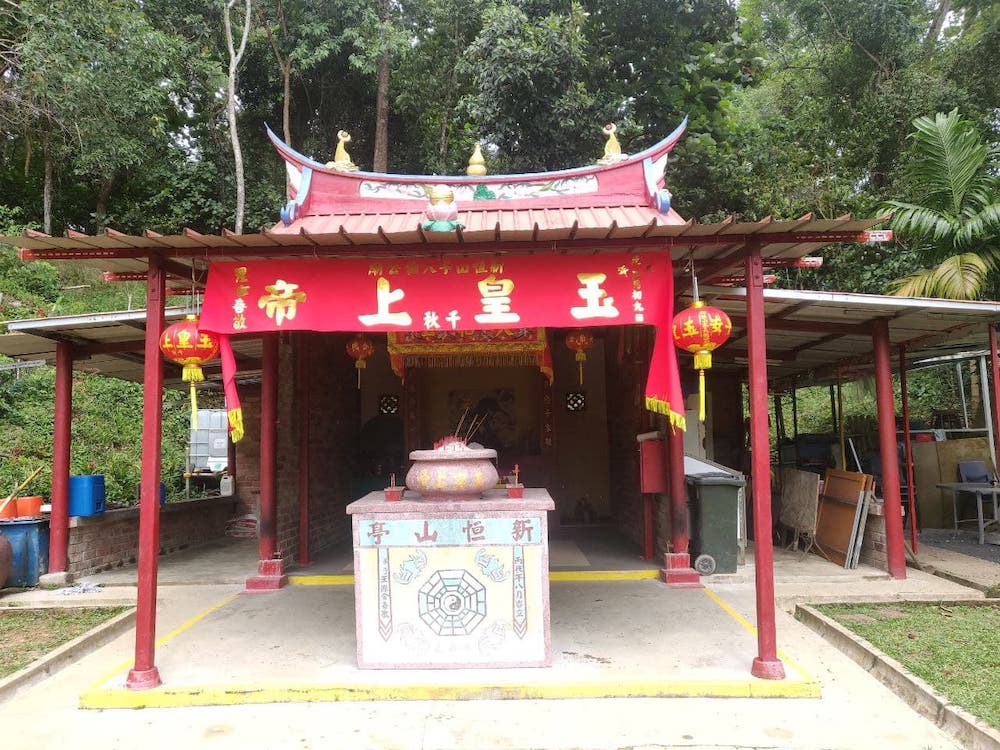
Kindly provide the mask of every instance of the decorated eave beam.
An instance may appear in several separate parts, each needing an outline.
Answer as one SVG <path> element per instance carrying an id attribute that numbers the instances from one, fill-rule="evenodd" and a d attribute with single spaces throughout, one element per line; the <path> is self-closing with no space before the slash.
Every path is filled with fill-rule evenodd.
<path id="1" fill-rule="evenodd" d="M 877 232 L 866 231 L 833 231 L 687 236 L 664 235 L 602 239 L 579 239 L 511 241 L 497 240 L 486 242 L 370 244 L 320 244 L 316 241 L 293 243 L 293 238 L 286 235 L 271 245 L 242 246 L 234 244 L 167 247 L 151 251 L 168 258 L 237 258 L 274 257 L 276 248 L 285 257 L 299 255 L 313 257 L 337 256 L 354 257 L 372 255 L 439 255 L 512 254 L 537 252 L 608 251 L 627 249 L 666 250 L 695 247 L 736 246 L 740 248 L 722 259 L 712 271 L 715 276 L 725 275 L 745 258 L 745 245 L 756 242 L 763 247 L 776 244 L 799 245 L 813 245 L 882 242 L 892 238 L 871 239 Z M 150 255 L 150 248 L 119 248 L 109 249 L 54 246 L 40 249 L 22 247 L 18 251 L 19 258 L 26 261 L 107 258 L 144 259 Z M 190 267 L 182 266 L 185 270 L 177 274 L 178 278 L 190 278 Z"/>
<path id="2" fill-rule="evenodd" d="M 868 230 L 847 232 L 835 230 L 817 232 L 757 233 L 750 235 L 728 235 L 720 233 L 718 239 L 741 237 L 740 241 L 729 243 L 737 247 L 724 257 L 707 261 L 694 261 L 700 283 L 707 285 L 715 283 L 728 283 L 723 280 L 738 277 L 747 254 L 747 245 L 751 242 L 757 242 L 762 247 L 775 244 L 788 244 L 811 245 L 816 249 L 826 244 L 839 243 L 877 244 L 892 241 L 893 235 L 892 230 Z M 791 258 L 763 258 L 764 268 L 819 268 L 824 259 L 813 257 L 795 257 Z M 682 293 L 690 289 L 690 284 L 679 278 L 677 292 Z M 797 221 L 801 226 L 813 220 L 813 214 L 807 214 Z M 854 220 L 852 213 L 837 218 L 838 222 L 844 223 Z M 888 214 L 875 219 L 876 224 L 889 220 Z M 770 216 L 760 221 L 764 227 L 772 222 Z"/>
<path id="3" fill-rule="evenodd" d="M 207 279 L 207 270 L 195 270 L 193 275 L 190 267 L 164 260 L 164 264 L 171 267 L 166 272 L 168 277 L 177 280 L 183 280 L 202 290 Z M 143 271 L 117 272 L 108 271 L 102 273 L 101 278 L 103 282 L 147 282 L 148 274 Z M 168 295 L 172 289 L 180 289 L 176 287 L 172 287 L 167 290 Z"/>

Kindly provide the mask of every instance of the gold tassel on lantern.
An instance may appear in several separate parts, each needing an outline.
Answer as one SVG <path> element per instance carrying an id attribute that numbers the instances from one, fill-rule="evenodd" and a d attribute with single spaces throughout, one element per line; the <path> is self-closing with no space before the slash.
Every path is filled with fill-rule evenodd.
<path id="1" fill-rule="evenodd" d="M 201 382 L 205 380 L 204 374 L 200 366 L 196 364 L 185 364 L 182 371 L 182 381 L 190 383 L 191 419 L 191 426 L 193 430 L 198 430 L 198 410 L 196 390 L 196 383 Z"/>
<path id="2" fill-rule="evenodd" d="M 357 388 L 360 389 L 361 387 L 361 371 L 366 368 L 366 361 L 363 357 L 356 360 L 355 364 L 357 371 Z"/>
<path id="3" fill-rule="evenodd" d="M 699 420 L 704 423 L 706 416 L 706 387 L 705 370 L 711 369 L 712 363 L 711 351 L 701 351 L 694 354 L 694 367 L 699 371 Z"/>

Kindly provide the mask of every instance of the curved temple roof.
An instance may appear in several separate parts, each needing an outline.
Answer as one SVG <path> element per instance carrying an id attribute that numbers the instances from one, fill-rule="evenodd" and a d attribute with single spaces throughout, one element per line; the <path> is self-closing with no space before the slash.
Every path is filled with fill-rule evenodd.
<path id="1" fill-rule="evenodd" d="M 686 117 L 672 133 L 655 145 L 635 155 L 622 155 L 620 160 L 569 169 L 527 174 L 470 176 L 402 175 L 338 169 L 334 162 L 323 164 L 294 150 L 268 128 L 266 132 L 285 162 L 288 179 L 289 202 L 282 211 L 283 223 L 288 226 L 306 217 L 353 213 L 362 207 L 384 213 L 407 213 L 424 210 L 432 186 L 445 185 L 451 189 L 460 208 L 483 210 L 492 208 L 508 210 L 521 208 L 630 206 L 654 208 L 663 216 L 670 216 L 670 194 L 664 187 L 664 175 L 668 155 L 686 129 Z M 683 223 L 674 212 L 669 223 Z"/>

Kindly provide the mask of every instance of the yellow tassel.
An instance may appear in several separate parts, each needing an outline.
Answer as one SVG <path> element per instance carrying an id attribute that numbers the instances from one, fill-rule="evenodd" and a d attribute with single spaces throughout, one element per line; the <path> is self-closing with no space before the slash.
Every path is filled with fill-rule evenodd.
<path id="1" fill-rule="evenodd" d="M 182 373 L 182 380 L 185 382 L 201 382 L 205 380 L 204 374 L 199 364 L 185 364 Z"/>
<path id="2" fill-rule="evenodd" d="M 242 408 L 238 409 L 230 409 L 227 413 L 230 430 L 230 439 L 235 443 L 240 441 L 244 435 L 244 428 L 242 414 Z"/>
<path id="3" fill-rule="evenodd" d="M 191 429 L 198 430 L 197 401 L 195 383 L 204 381 L 205 379 L 203 372 L 199 364 L 184 364 L 182 375 L 182 381 L 190 383 L 191 417 Z"/>
<path id="4" fill-rule="evenodd" d="M 191 430 L 198 430 L 198 412 L 196 391 L 196 387 L 194 381 L 191 381 L 190 386 L 191 416 Z"/>
<path id="5" fill-rule="evenodd" d="M 703 369 L 699 371 L 699 421 L 704 422 L 706 418 L 706 409 L 705 405 L 706 399 L 705 372 Z"/>

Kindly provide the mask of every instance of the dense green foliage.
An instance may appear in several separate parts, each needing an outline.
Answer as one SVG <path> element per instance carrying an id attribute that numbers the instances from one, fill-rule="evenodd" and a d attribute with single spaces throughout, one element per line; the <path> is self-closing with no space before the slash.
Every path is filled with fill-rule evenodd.
<path id="1" fill-rule="evenodd" d="M 985 144 L 973 124 L 959 115 L 957 109 L 947 114 L 938 113 L 935 117 L 924 116 L 916 119 L 912 161 L 908 164 L 907 175 L 921 193 L 920 202 L 890 201 L 886 205 L 893 213 L 892 226 L 902 241 L 909 241 L 927 267 L 893 283 L 893 292 L 903 296 L 938 296 L 962 299 L 977 299 L 983 293 L 990 272 L 1000 259 L 1000 151 Z"/>
<path id="2" fill-rule="evenodd" d="M 631 0 L 253 0 L 250 38 L 236 81 L 238 133 L 246 166 L 246 228 L 273 225 L 284 198 L 284 167 L 264 135 L 265 122 L 299 150 L 323 162 L 332 157 L 338 128 L 352 133 L 351 154 L 363 168 L 372 168 L 378 120 L 388 128 L 388 166 L 393 172 L 456 173 L 463 171 L 474 142 L 481 141 L 492 173 L 561 168 L 590 162 L 602 153 L 601 126 L 615 121 L 624 150 L 634 153 L 656 141 L 688 116 L 689 129 L 672 156 L 667 177 L 677 211 L 687 217 L 712 221 L 733 213 L 740 218 L 871 215 L 885 205 L 924 205 L 928 196 L 919 141 L 910 137 L 916 119 L 957 109 L 992 157 L 998 132 L 1000 5 L 974 0 Z M 223 30 L 223 1 L 21 0 L 0 4 L 0 231 L 14 235 L 25 228 L 97 232 L 106 226 L 127 232 L 218 231 L 235 223 L 236 171 L 226 118 L 227 53 Z M 0 319 L 143 306 L 142 285 L 102 285 L 97 269 L 74 264 L 21 263 L 11 249 L 0 249 Z M 823 269 L 783 272 L 778 283 L 805 288 L 884 292 L 890 282 L 942 261 L 924 242 L 907 240 L 894 246 L 830 248 Z M 136 392 L 119 384 L 129 428 L 95 410 L 86 449 L 102 435 L 106 453 L 74 461 L 128 463 L 119 449 L 138 446 Z M 6 451 L 29 441 L 42 459 L 45 439 L 28 440 L 8 398 L 0 431 Z M 3 388 L 18 390 L 17 409 L 34 393 L 50 409 L 44 389 L 51 376 L 38 374 Z M 960 272 L 972 267 L 996 238 L 996 221 L 982 223 Z M 115 491 L 130 495 L 131 473 L 115 467 Z M 993 265 L 979 265 L 980 289 L 995 290 Z M 989 206 L 981 190 L 968 195 Z"/>
<path id="3" fill-rule="evenodd" d="M 71 474 L 104 474 L 108 502 L 126 504 L 135 503 L 141 468 L 139 453 L 142 424 L 142 385 L 77 372 L 74 377 Z M 51 464 L 53 431 L 54 369 L 40 368 L 23 372 L 17 378 L 13 372 L 0 372 L 0 495 L 6 495 L 41 465 L 44 469 L 23 493 L 48 495 L 51 484 Z M 168 391 L 164 395 L 162 477 L 169 495 L 176 495 L 182 488 L 190 410 L 186 392 Z"/>

